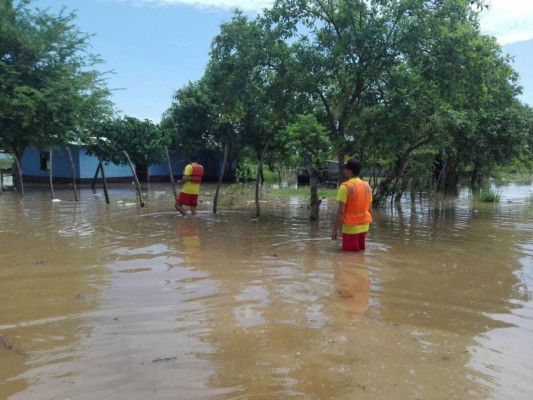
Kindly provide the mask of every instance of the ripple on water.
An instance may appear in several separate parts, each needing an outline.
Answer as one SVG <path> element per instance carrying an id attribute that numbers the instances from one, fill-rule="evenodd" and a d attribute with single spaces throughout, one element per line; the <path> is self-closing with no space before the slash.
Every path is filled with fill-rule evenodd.
<path id="1" fill-rule="evenodd" d="M 355 392 L 375 398 L 441 398 L 443 384 L 449 398 L 528 398 L 533 358 L 528 346 L 531 333 L 532 244 L 529 210 L 516 204 L 478 205 L 466 196 L 451 201 L 428 199 L 374 212 L 375 221 L 369 234 L 367 251 L 363 254 L 340 253 L 340 243 L 329 238 L 336 202 L 324 203 L 318 223 L 309 223 L 308 211 L 301 201 L 270 202 L 267 195 L 259 218 L 253 206 L 223 208 L 214 216 L 205 204 L 196 218 L 182 218 L 172 211 L 172 196 L 153 196 L 144 208 L 102 204 L 101 200 L 85 195 L 79 205 L 63 201 L 54 204 L 31 194 L 21 204 L 0 196 L 0 223 L 5 251 L 0 254 L 0 297 L 4 312 L 0 314 L 0 332 L 38 359 L 30 361 L 0 358 L 0 377 L 23 382 L 12 399 L 75 398 L 77 393 L 90 391 L 97 398 L 111 398 L 119 392 L 132 399 L 150 398 L 155 391 L 163 398 L 171 398 L 178 391 L 183 398 L 247 398 L 289 395 L 322 398 L 352 398 Z M 122 192 L 119 199 L 134 198 L 135 194 Z"/>

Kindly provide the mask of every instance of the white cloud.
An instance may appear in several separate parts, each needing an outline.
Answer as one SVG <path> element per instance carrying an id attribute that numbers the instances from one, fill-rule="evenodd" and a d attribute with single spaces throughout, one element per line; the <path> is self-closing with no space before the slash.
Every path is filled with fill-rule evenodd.
<path id="1" fill-rule="evenodd" d="M 274 0 L 129 0 L 135 3 L 141 4 L 166 5 L 176 5 L 178 4 L 196 6 L 202 8 L 216 8 L 230 10 L 238 8 L 244 11 L 254 11 L 258 12 L 272 5 Z M 128 0 L 121 0 L 126 1 Z"/>
<path id="2" fill-rule="evenodd" d="M 489 10 L 483 10 L 480 16 L 480 24 L 483 33 L 496 37 L 499 43 L 502 45 L 533 39 L 533 1 L 529 0 L 490 0 L 489 4 L 490 6 Z"/>
<path id="3" fill-rule="evenodd" d="M 533 39 L 533 0 L 489 0 L 490 7 L 489 10 L 484 9 L 480 16 L 481 29 L 483 33 L 496 37 L 498 41 L 501 45 L 527 40 Z M 123 1 L 131 1 L 138 4 L 171 5 L 178 4 L 195 6 L 203 8 L 216 8 L 228 10 L 237 8 L 249 12 L 258 12 L 272 5 L 275 0 L 120 0 Z"/>

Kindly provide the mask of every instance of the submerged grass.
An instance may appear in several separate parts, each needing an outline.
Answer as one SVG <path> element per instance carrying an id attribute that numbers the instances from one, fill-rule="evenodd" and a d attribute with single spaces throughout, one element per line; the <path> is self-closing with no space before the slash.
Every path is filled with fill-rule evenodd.
<path id="1" fill-rule="evenodd" d="M 485 202 L 499 202 L 501 197 L 500 195 L 491 191 L 485 191 L 480 193 L 480 201 Z"/>

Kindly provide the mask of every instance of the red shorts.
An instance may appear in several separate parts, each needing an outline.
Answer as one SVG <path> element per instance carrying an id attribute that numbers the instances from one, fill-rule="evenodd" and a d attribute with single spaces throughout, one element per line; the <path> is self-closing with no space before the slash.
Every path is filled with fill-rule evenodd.
<path id="1" fill-rule="evenodd" d="M 349 251 L 356 252 L 365 250 L 366 246 L 366 238 L 367 232 L 356 234 L 347 234 L 343 233 L 342 242 L 342 251 Z"/>
<path id="2" fill-rule="evenodd" d="M 193 207 L 197 207 L 198 203 L 198 195 L 196 194 L 188 194 L 181 192 L 180 192 L 176 201 L 181 204 L 184 205 Z"/>

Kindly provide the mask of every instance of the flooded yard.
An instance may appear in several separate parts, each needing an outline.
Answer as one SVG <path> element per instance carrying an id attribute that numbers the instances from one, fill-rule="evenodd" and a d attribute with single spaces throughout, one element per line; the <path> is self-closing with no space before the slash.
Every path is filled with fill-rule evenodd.
<path id="1" fill-rule="evenodd" d="M 375 211 L 365 253 L 346 254 L 329 238 L 337 202 L 323 200 L 319 224 L 308 221 L 307 198 L 275 196 L 266 188 L 261 199 L 261 216 L 256 218 L 252 191 L 239 191 L 232 207 L 222 203 L 217 214 L 212 213 L 214 186 L 203 184 L 198 217 L 183 217 L 174 212 L 170 185 L 151 185 L 146 191 L 146 207 L 137 205 L 134 187 L 111 188 L 111 204 L 106 205 L 102 194 L 82 189 L 79 203 L 74 202 L 72 190 L 56 188 L 57 202 L 52 202 L 46 189 L 27 188 L 23 201 L 15 191 L 0 195 L 0 399 L 18 400 L 145 399 L 477 399 L 530 400 L 533 396 L 533 184 L 505 184 L 494 189 L 503 197 L 499 203 L 479 203 L 465 190 L 457 198 L 406 197 L 399 207 L 391 206 Z"/>

